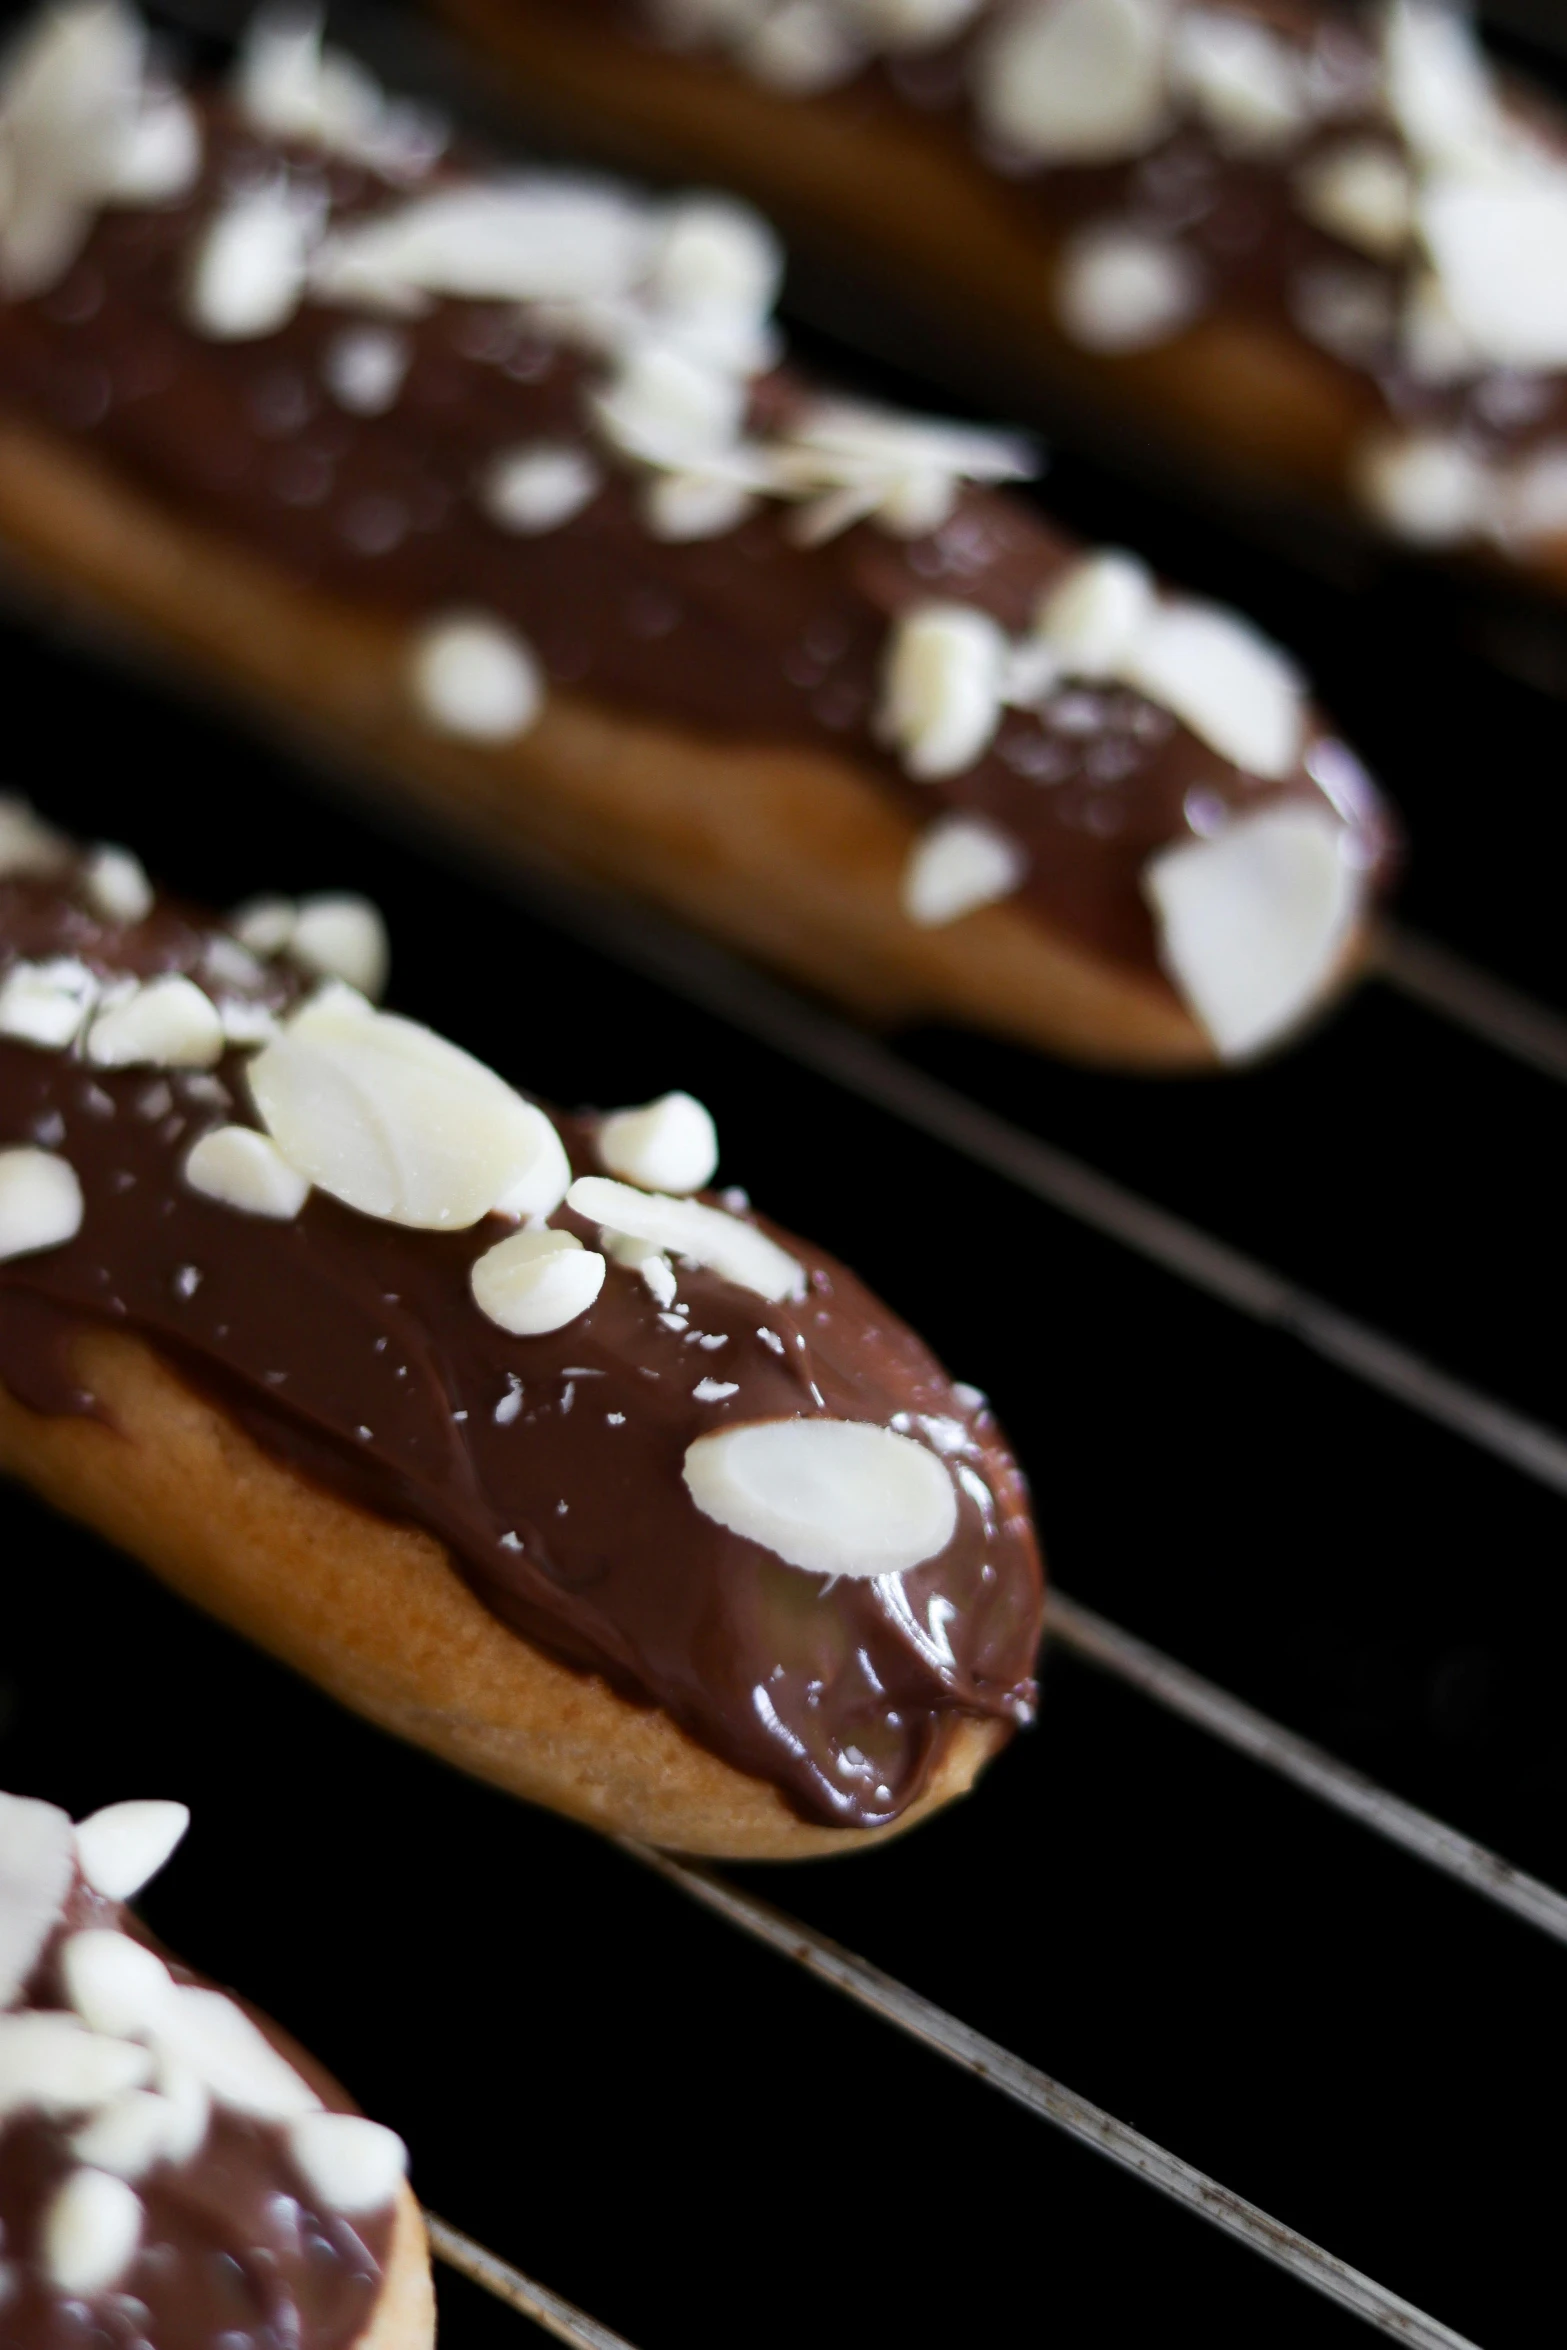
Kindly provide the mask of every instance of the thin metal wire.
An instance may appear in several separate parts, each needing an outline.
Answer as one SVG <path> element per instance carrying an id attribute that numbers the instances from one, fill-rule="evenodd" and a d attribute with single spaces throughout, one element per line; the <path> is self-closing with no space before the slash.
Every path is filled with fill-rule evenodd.
<path id="1" fill-rule="evenodd" d="M 813 1928 L 740 1890 L 705 1868 L 623 1838 L 617 1840 L 628 1855 L 733 1926 L 799 1965 L 877 2016 L 1111 2160 L 1394 2339 L 1422 2350 L 1476 2350 L 1464 2337 L 1167 2150 Z"/>
<path id="2" fill-rule="evenodd" d="M 1379 933 L 1373 968 L 1379 977 L 1425 1009 L 1474 1035 L 1493 1048 L 1557 1082 L 1567 1082 L 1567 1017 L 1541 1004 L 1458 955 L 1439 942 L 1390 923 Z"/>
<path id="3" fill-rule="evenodd" d="M 1518 1868 L 1477 1841 L 1403 1799 L 1079 1603 L 1053 1589 L 1047 1604 L 1047 1633 L 1084 1660 L 1119 1677 L 1151 1699 L 1379 1835 L 1562 1942 L 1567 1943 L 1567 1896 Z"/>
<path id="4" fill-rule="evenodd" d="M 432 2252 L 450 2267 L 575 2350 L 632 2350 L 624 2338 L 527 2276 L 427 2209 L 424 2216 Z"/>

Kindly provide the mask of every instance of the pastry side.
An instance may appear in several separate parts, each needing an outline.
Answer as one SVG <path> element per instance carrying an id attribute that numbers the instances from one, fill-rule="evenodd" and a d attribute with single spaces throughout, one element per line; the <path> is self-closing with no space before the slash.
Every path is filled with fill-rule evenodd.
<path id="1" fill-rule="evenodd" d="M 965 1792 L 1007 1735 L 1001 1725 L 954 1717 L 946 1724 L 925 1792 L 890 1826 L 852 1834 L 802 1819 L 775 1788 L 728 1765 L 654 1708 L 628 1703 L 597 1677 L 569 1670 L 499 1624 L 458 1577 L 441 1545 L 415 1527 L 390 1525 L 279 1465 L 145 1347 L 110 1334 L 81 1341 L 73 1368 L 97 1400 L 105 1419 L 43 1419 L 0 1394 L 0 1464 L 54 1505 L 132 1553 L 176 1591 L 382 1727 L 465 1771 L 599 1830 L 694 1854 L 738 1860 L 834 1856 L 898 1834 Z"/>

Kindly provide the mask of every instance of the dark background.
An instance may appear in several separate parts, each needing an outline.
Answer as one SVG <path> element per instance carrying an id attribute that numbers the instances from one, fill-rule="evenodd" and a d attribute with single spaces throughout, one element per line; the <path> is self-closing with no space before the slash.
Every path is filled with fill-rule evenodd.
<path id="1" fill-rule="evenodd" d="M 84 1810 L 129 1794 L 187 1796 L 196 1824 L 146 1912 L 182 1954 L 272 2009 L 411 2142 L 417 2187 L 435 2209 L 653 2350 L 1019 2337 L 1113 2344 L 1198 2329 L 1219 2350 L 1364 2340 L 1355 2322 L 709 1920 L 605 1845 L 393 1745 L 179 1604 L 108 1548 L 12 1491 L 0 1496 L 0 1782 Z M 994 1399 L 1032 1478 L 1052 1568 L 1064 1588 L 1555 1883 L 1567 1884 L 1566 1586 L 1560 1498 L 1069 1223 L 649 980 L 383 805 L 28 615 L 0 621 L 7 775 L 60 824 L 133 843 L 167 881 L 223 905 L 262 888 L 364 887 L 391 922 L 395 1000 L 545 1096 L 617 1104 L 684 1084 L 717 1112 L 728 1179 L 853 1263 Z M 1049 1656 L 1041 1721 L 962 1808 L 886 1852 L 747 1879 L 1487 2346 L 1540 2340 L 1560 2243 L 1563 1951 L 1061 1655 Z M 1563 1425 L 1562 1098 L 1557 1089 L 1376 985 L 1276 1067 L 1219 1082 L 1140 1084 L 1068 1071 L 998 1045 L 935 1029 L 896 1040 L 911 1059 L 1556 1426 Z M 1198 589 L 1245 606 L 1297 651 L 1410 823 L 1403 919 L 1562 1003 L 1567 705 L 1532 679 L 1567 676 L 1567 619 L 1313 539 L 1305 555 L 1058 443 L 1044 497 L 1092 538 L 1130 541 Z M 805 287 L 812 355 L 852 381 L 951 406 L 950 388 L 909 382 L 906 351 L 852 361 L 820 326 L 829 304 Z M 447 2350 L 519 2344 L 524 2321 L 443 2278 Z"/>

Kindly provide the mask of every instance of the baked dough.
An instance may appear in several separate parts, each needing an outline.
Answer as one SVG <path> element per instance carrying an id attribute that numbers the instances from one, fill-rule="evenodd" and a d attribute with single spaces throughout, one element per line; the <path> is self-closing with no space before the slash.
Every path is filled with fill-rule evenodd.
<path id="1" fill-rule="evenodd" d="M 72 1368 L 97 1399 L 103 1418 L 38 1417 L 0 1390 L 0 1465 L 137 1556 L 171 1587 L 380 1725 L 513 1794 L 548 1805 L 600 1830 L 680 1850 L 735 1859 L 803 1858 L 859 1850 L 904 1830 L 965 1791 L 1007 1734 L 1003 1725 L 947 1715 L 928 1787 L 890 1826 L 848 1832 L 799 1819 L 773 1786 L 738 1771 L 692 1741 L 660 1710 L 629 1705 L 597 1678 L 568 1671 L 510 1632 L 467 1590 L 440 1544 L 415 1528 L 385 1523 L 279 1465 L 139 1342 L 107 1331 L 76 1340 Z"/>

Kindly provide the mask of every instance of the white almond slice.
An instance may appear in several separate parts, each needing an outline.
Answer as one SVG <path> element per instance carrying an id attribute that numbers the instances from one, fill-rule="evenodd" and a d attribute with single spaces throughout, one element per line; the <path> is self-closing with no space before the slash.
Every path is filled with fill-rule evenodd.
<path id="1" fill-rule="evenodd" d="M 147 2081 L 154 2063 L 146 2048 L 89 2031 L 75 2016 L 49 2009 L 0 2015 L 0 2121 L 18 2112 L 36 2111 L 51 2119 L 90 2111 Z"/>
<path id="2" fill-rule="evenodd" d="M 743 426 L 748 395 L 745 381 L 728 371 L 702 362 L 669 341 L 650 338 L 637 341 L 624 355 L 607 389 L 594 397 L 593 406 L 599 425 L 615 447 L 624 453 L 650 463 L 676 467 L 699 466 L 702 459 L 728 450 L 736 444 Z"/>
<path id="3" fill-rule="evenodd" d="M 304 294 L 311 251 L 319 230 L 319 213 L 283 180 L 274 179 L 232 195 L 208 223 L 195 249 L 185 307 L 190 323 L 202 336 L 221 341 L 257 340 L 279 331 L 292 318 Z"/>
<path id="4" fill-rule="evenodd" d="M 509 182 L 458 185 L 414 200 L 334 234 L 318 255 L 311 278 L 316 297 L 418 309 L 430 294 L 472 300 L 588 303 L 629 295 L 645 274 L 656 240 L 653 209 L 606 183 L 540 172 Z"/>
<path id="5" fill-rule="evenodd" d="M 1247 1059 L 1283 1037 L 1311 1011 L 1334 976 L 1354 930 L 1363 895 L 1363 879 L 1346 857 L 1344 828 L 1324 809 L 1282 804 L 1239 818 L 1211 839 L 1184 842 L 1160 852 L 1144 867 L 1143 886 L 1160 927 L 1160 961 L 1225 1060 Z"/>
<path id="6" fill-rule="evenodd" d="M 383 2125 L 357 2115 L 323 2112 L 302 2117 L 291 2124 L 287 2137 L 292 2158 L 308 2187 L 328 2209 L 352 2216 L 383 2210 L 394 2201 L 407 2170 L 407 2150 L 399 2136 Z"/>
<path id="7" fill-rule="evenodd" d="M 1378 435 L 1363 450 L 1355 466 L 1355 485 L 1366 507 L 1394 534 L 1411 545 L 1440 547 L 1460 545 L 1481 530 L 1489 510 L 1492 480 L 1485 462 L 1453 435 L 1437 432 Z"/>
<path id="8" fill-rule="evenodd" d="M 245 947 L 259 956 L 270 956 L 285 950 L 292 936 L 299 911 L 294 901 L 277 896 L 260 896 L 237 907 L 229 918 L 229 928 Z"/>
<path id="9" fill-rule="evenodd" d="M 1041 163 L 1084 164 L 1125 160 L 1147 151 L 1167 121 L 1166 71 L 1169 11 L 1161 0 L 1031 0 L 1031 4 L 1005 11 L 975 54 L 975 99 L 985 130 L 1022 156 Z"/>
<path id="10" fill-rule="evenodd" d="M 585 1249 L 575 1234 L 546 1227 L 519 1230 L 475 1260 L 469 1278 L 475 1302 L 490 1321 L 517 1336 L 541 1335 L 564 1327 L 592 1307 L 602 1287 L 607 1267 L 603 1255 Z"/>
<path id="11" fill-rule="evenodd" d="M 117 2038 L 139 2039 L 155 2031 L 169 2010 L 175 1987 L 168 1969 L 156 1954 L 124 1933 L 113 1929 L 93 1928 L 68 1936 L 61 1950 L 62 1979 L 68 2001 L 90 2030 Z"/>
<path id="12" fill-rule="evenodd" d="M 1133 555 L 1111 548 L 1091 555 L 1073 567 L 1042 599 L 1034 627 L 1056 657 L 1061 673 L 1093 681 L 1113 677 L 1130 655 L 1155 609 L 1154 582 L 1146 565 Z"/>
<path id="13" fill-rule="evenodd" d="M 756 506 L 754 494 L 741 482 L 718 473 L 665 472 L 648 485 L 641 503 L 642 517 L 652 536 L 667 543 L 689 543 L 725 535 L 744 521 Z"/>
<path id="14" fill-rule="evenodd" d="M 201 129 L 195 110 L 178 89 L 170 86 L 144 91 L 134 119 L 127 126 L 113 153 L 104 197 L 109 204 L 141 208 L 174 205 L 188 195 L 199 177 L 202 155 Z"/>
<path id="15" fill-rule="evenodd" d="M 260 1046 L 272 1040 L 279 1028 L 278 1016 L 266 1004 L 225 996 L 217 1003 L 226 1045 L 246 1049 Z"/>
<path id="16" fill-rule="evenodd" d="M 598 1133 L 598 1153 L 609 1173 L 644 1189 L 674 1194 L 694 1193 L 710 1183 L 718 1165 L 719 1149 L 716 1127 L 708 1109 L 688 1093 L 676 1090 L 642 1107 L 623 1110 L 604 1117 Z"/>
<path id="17" fill-rule="evenodd" d="M 13 795 L 0 794 L 0 877 L 52 874 L 68 861 L 71 851 L 67 841 L 37 817 L 25 801 Z"/>
<path id="18" fill-rule="evenodd" d="M 190 1812 L 183 1803 L 159 1799 L 135 1799 L 104 1807 L 77 1825 L 75 1832 L 76 1849 L 82 1872 L 93 1889 L 109 1899 L 131 1901 L 165 1865 L 189 1828 Z"/>
<path id="19" fill-rule="evenodd" d="M 955 814 L 937 820 L 921 835 L 912 850 L 903 875 L 901 897 L 903 911 L 914 924 L 927 928 L 941 927 L 1014 893 L 1027 873 L 1028 859 L 1017 842 L 995 825 L 980 817 Z"/>
<path id="20" fill-rule="evenodd" d="M 154 2088 L 166 2105 L 164 2158 L 177 2166 L 191 2160 L 204 2143 L 211 2121 L 211 2096 L 197 2071 L 165 2046 L 155 2050 Z"/>
<path id="21" fill-rule="evenodd" d="M 674 1306 L 678 1289 L 676 1276 L 667 1256 L 650 1244 L 626 1234 L 612 1232 L 607 1227 L 601 1229 L 599 1237 L 606 1257 L 638 1274 L 660 1308 L 666 1311 Z"/>
<path id="22" fill-rule="evenodd" d="M 1217 607 L 1175 600 L 1157 608 L 1122 668 L 1123 679 L 1172 712 L 1217 753 L 1250 773 L 1276 780 L 1288 774 L 1299 759 L 1304 720 L 1304 699 L 1297 671 L 1279 650 L 1240 617 Z"/>
<path id="23" fill-rule="evenodd" d="M 701 1513 L 797 1567 L 822 1574 L 866 1579 L 902 1573 L 945 1550 L 957 1526 L 957 1498 L 952 1478 L 937 1456 L 914 1440 L 873 1424 L 842 1420 L 797 1418 L 732 1426 L 695 1440 L 686 1450 L 682 1475 Z"/>
<path id="24" fill-rule="evenodd" d="M 1308 221 L 1380 260 L 1394 260 L 1404 251 L 1413 233 L 1415 218 L 1414 180 L 1405 161 L 1382 142 L 1368 139 L 1348 139 L 1313 156 L 1296 174 L 1294 184 L 1298 205 Z"/>
<path id="25" fill-rule="evenodd" d="M 772 1301 L 802 1298 L 805 1290 L 804 1267 L 757 1228 L 725 1212 L 689 1199 L 646 1193 L 609 1179 L 583 1176 L 572 1184 L 565 1203 L 590 1221 L 706 1267 L 730 1281 Z"/>
<path id="26" fill-rule="evenodd" d="M 865 51 L 830 0 L 781 0 L 737 49 L 738 60 L 757 81 L 788 96 L 805 97 L 837 86 L 853 76 L 865 60 Z"/>
<path id="27" fill-rule="evenodd" d="M 1055 289 L 1056 312 L 1064 333 L 1082 348 L 1107 355 L 1130 354 L 1155 348 L 1180 335 L 1201 312 L 1206 298 L 1205 282 L 1198 263 L 1180 246 L 1119 220 L 1090 223 L 1068 239 L 1062 254 Z"/>
<path id="28" fill-rule="evenodd" d="M 153 910 L 154 892 L 139 859 L 126 848 L 105 844 L 92 851 L 83 864 L 84 886 L 93 909 L 104 921 L 124 926 L 139 924 Z"/>
<path id="29" fill-rule="evenodd" d="M 1392 0 L 1383 17 L 1384 69 L 1387 101 L 1395 124 L 1423 164 L 1470 163 L 1496 141 L 1501 131 L 1489 65 L 1464 11 L 1444 0 Z"/>
<path id="30" fill-rule="evenodd" d="M 1438 178 L 1425 186 L 1418 207 L 1421 231 L 1458 329 L 1491 365 L 1543 370 L 1567 366 L 1567 172 L 1506 184 L 1488 185 L 1463 178 Z"/>
<path id="31" fill-rule="evenodd" d="M 706 194 L 683 197 L 670 206 L 648 276 L 645 295 L 662 319 L 689 325 L 731 325 L 738 330 L 758 325 L 769 317 L 783 280 L 783 246 L 770 226 L 748 206 L 724 197 Z"/>
<path id="32" fill-rule="evenodd" d="M 296 1218 L 310 1192 L 310 1183 L 284 1157 L 269 1136 L 250 1128 L 232 1125 L 213 1129 L 199 1139 L 185 1159 L 184 1178 L 194 1190 L 240 1212 L 286 1222 Z"/>
<path id="33" fill-rule="evenodd" d="M 75 2299 L 90 2299 L 116 2285 L 136 2257 L 146 2217 L 140 2198 L 126 2181 L 105 2171 L 82 2166 L 68 2174 L 44 2211 L 41 2232 L 42 2265 L 47 2279 L 57 2292 Z"/>
<path id="34" fill-rule="evenodd" d="M 8 50 L 0 90 L 0 148 L 5 160 L 5 201 L 0 210 L 0 287 L 13 299 L 40 293 L 63 276 L 81 250 L 137 109 L 145 56 L 145 34 L 134 12 L 112 0 L 69 0 L 37 13 Z"/>
<path id="35" fill-rule="evenodd" d="M 932 602 L 901 614 L 889 644 L 877 730 L 899 753 L 906 770 L 918 780 L 935 780 L 973 767 L 987 749 L 1001 720 L 1010 649 L 1005 632 L 989 614 L 966 605 Z"/>
<path id="36" fill-rule="evenodd" d="M 235 79 L 236 96 L 243 118 L 270 139 L 313 144 L 324 152 L 369 165 L 388 176 L 408 178 L 429 167 L 445 142 L 443 130 L 421 112 L 387 101 L 377 80 L 359 62 L 323 45 L 320 14 L 277 5 L 259 10 L 246 35 Z"/>
<path id="37" fill-rule="evenodd" d="M 140 2180 L 162 2160 L 169 2159 L 169 2147 L 178 2135 L 178 2117 L 170 2101 L 152 2089 L 132 2089 L 100 2109 L 70 2140 L 70 2150 L 78 2161 L 130 2182 Z"/>
<path id="38" fill-rule="evenodd" d="M 64 1049 L 78 1038 L 97 998 L 99 982 L 87 966 L 74 958 L 59 958 L 42 963 L 21 962 L 13 966 L 0 985 L 0 1034 L 45 1049 Z"/>
<path id="39" fill-rule="evenodd" d="M 84 1205 L 80 1184 L 70 1163 L 55 1155 L 26 1145 L 0 1150 L 0 1262 L 54 1248 L 73 1239 L 81 1227 Z"/>
<path id="40" fill-rule="evenodd" d="M 53 1805 L 0 1793 L 0 2011 L 10 2007 L 20 1995 L 62 1913 L 75 1871 L 69 1816 Z"/>
<path id="41" fill-rule="evenodd" d="M 411 673 L 412 691 L 423 717 L 439 731 L 479 742 L 499 743 L 519 737 L 533 727 L 543 708 L 545 696 L 543 673 L 531 648 L 515 631 L 483 614 L 451 614 L 429 624 L 415 642 Z"/>
<path id="42" fill-rule="evenodd" d="M 343 328 L 326 347 L 321 364 L 323 379 L 334 401 L 352 415 L 371 416 L 387 414 L 395 405 L 412 361 L 412 346 L 406 335 L 391 327 L 365 324 Z"/>
<path id="43" fill-rule="evenodd" d="M 567 443 L 542 442 L 503 450 L 493 459 L 481 479 L 477 493 L 484 512 L 498 527 L 521 536 L 540 536 L 563 526 L 590 503 L 604 483 L 602 471 L 585 450 Z"/>
<path id="44" fill-rule="evenodd" d="M 385 991 L 391 953 L 385 923 L 376 906 L 358 894 L 332 893 L 303 898 L 288 946 L 292 957 L 318 976 L 341 979 L 373 1001 Z"/>
<path id="45" fill-rule="evenodd" d="M 87 1032 L 86 1057 L 93 1065 L 109 1069 L 142 1066 L 207 1068 L 223 1057 L 224 1027 L 214 1005 L 201 989 L 183 974 L 166 974 L 140 984 L 123 999 L 102 1009 Z"/>
<path id="46" fill-rule="evenodd" d="M 1308 125 L 1307 54 L 1252 19 L 1227 10 L 1196 8 L 1185 11 L 1176 22 L 1170 59 L 1172 87 L 1202 116 L 1223 152 L 1266 155 L 1290 145 Z"/>
<path id="47" fill-rule="evenodd" d="M 215 1990 L 178 1985 L 169 2008 L 158 2024 L 158 2046 L 192 2069 L 218 2103 L 261 2120 L 287 2121 L 320 2108 L 320 2099 L 277 2052 L 256 2025 L 229 1999 Z"/>
<path id="48" fill-rule="evenodd" d="M 249 1086 L 263 1123 L 289 1163 L 318 1187 L 366 1215 L 420 1228 L 458 1230 L 535 1185 L 547 1191 L 557 1179 L 564 1156 L 551 1122 L 481 1063 L 422 1026 L 364 1005 L 344 987 L 304 1008 L 248 1067 Z"/>

